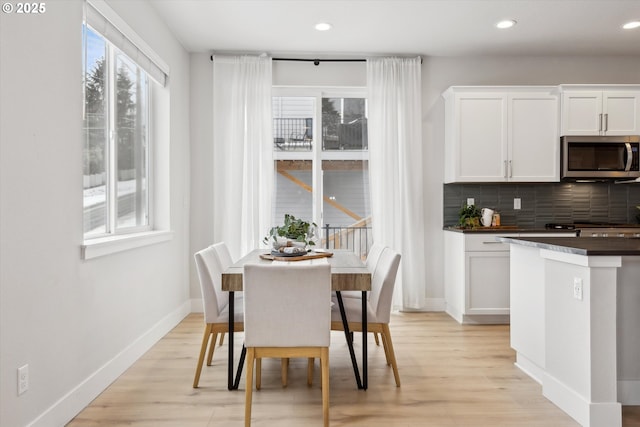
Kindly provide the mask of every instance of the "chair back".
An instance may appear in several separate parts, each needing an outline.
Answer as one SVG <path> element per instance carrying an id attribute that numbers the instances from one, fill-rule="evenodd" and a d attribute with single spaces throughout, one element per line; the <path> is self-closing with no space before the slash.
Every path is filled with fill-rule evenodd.
<path id="1" fill-rule="evenodd" d="M 369 250 L 365 263 L 367 267 L 371 272 L 372 274 L 375 272 L 375 268 L 378 262 L 383 250 L 385 246 L 379 243 L 373 243 Z"/>
<path id="2" fill-rule="evenodd" d="M 245 264 L 243 279 L 244 305 L 244 330 L 246 347 L 328 347 L 330 340 L 331 316 L 331 279 L 330 266 L 325 259 L 277 264 Z"/>
<path id="3" fill-rule="evenodd" d="M 385 246 L 376 265 L 376 269 L 372 276 L 372 282 L 370 302 L 376 313 L 377 322 L 382 323 L 389 323 L 394 288 L 401 255 L 392 249 Z"/>
<path id="4" fill-rule="evenodd" d="M 218 258 L 220 263 L 221 271 L 224 271 L 229 268 L 233 264 L 233 260 L 231 254 L 227 245 L 223 242 L 216 243 L 214 246 L 218 255 Z"/>
<path id="5" fill-rule="evenodd" d="M 204 315 L 206 323 L 214 323 L 228 303 L 228 293 L 221 290 L 221 277 L 222 271 L 216 250 L 215 244 L 200 251 L 195 254 L 195 259 L 200 285 L 203 302 Z"/>

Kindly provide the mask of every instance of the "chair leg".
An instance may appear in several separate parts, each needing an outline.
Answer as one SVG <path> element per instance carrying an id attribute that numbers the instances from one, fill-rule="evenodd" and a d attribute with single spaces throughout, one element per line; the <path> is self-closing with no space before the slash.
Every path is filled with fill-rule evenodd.
<path id="1" fill-rule="evenodd" d="M 207 366 L 211 366 L 214 353 L 217 336 L 217 332 L 212 332 L 212 339 L 210 340 L 208 353 L 207 362 Z"/>
<path id="2" fill-rule="evenodd" d="M 329 426 L 329 351 L 328 347 L 323 347 L 321 350 L 320 365 L 321 363 L 321 377 L 322 391 L 323 413 L 324 426 L 327 427 Z"/>
<path id="3" fill-rule="evenodd" d="M 223 331 L 220 335 L 219 344 L 219 346 L 222 346 L 223 344 L 225 334 Z"/>
<path id="4" fill-rule="evenodd" d="M 253 376 L 253 372 L 255 356 L 255 348 L 247 348 L 246 359 L 247 364 L 246 379 L 245 402 L 245 427 L 250 427 L 251 423 L 252 390 L 253 384 L 252 385 Z"/>
<path id="5" fill-rule="evenodd" d="M 389 353 L 389 347 L 387 341 L 387 340 L 384 334 L 380 334 L 382 335 L 381 338 L 384 351 L 385 355 L 386 363 L 388 366 L 391 366 L 391 359 Z"/>
<path id="6" fill-rule="evenodd" d="M 313 381 L 314 369 L 314 358 L 308 358 L 307 378 L 307 382 L 308 386 L 312 386 Z"/>
<path id="7" fill-rule="evenodd" d="M 378 347 L 380 344 L 378 334 L 377 332 L 373 332 L 374 336 L 375 343 Z"/>
<path id="8" fill-rule="evenodd" d="M 212 324 L 206 324 L 205 327 L 199 357 L 197 364 L 195 375 L 193 383 L 193 388 L 197 388 L 198 386 L 205 355 L 212 329 Z"/>
<path id="9" fill-rule="evenodd" d="M 282 358 L 281 361 L 281 371 L 282 383 L 282 387 L 287 387 L 288 383 L 288 376 L 289 358 Z"/>
<path id="10" fill-rule="evenodd" d="M 393 369 L 396 385 L 398 387 L 400 387 L 400 379 L 398 371 L 397 362 L 395 357 L 395 353 L 393 347 L 391 336 L 388 324 L 382 324 L 383 343 L 386 342 L 388 349 L 389 354 L 391 361 L 391 365 Z"/>
<path id="11" fill-rule="evenodd" d="M 256 390 L 260 390 L 261 388 L 261 363 L 262 359 L 261 358 L 257 358 L 255 363 L 256 367 Z"/>

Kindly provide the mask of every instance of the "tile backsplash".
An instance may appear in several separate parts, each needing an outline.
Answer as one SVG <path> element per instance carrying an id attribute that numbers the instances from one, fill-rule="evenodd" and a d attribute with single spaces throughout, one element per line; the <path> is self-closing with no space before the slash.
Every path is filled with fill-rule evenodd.
<path id="1" fill-rule="evenodd" d="M 640 214 L 635 205 L 640 205 L 640 184 L 586 183 L 476 183 L 472 184 L 444 184 L 444 226 L 457 225 L 459 209 L 466 203 L 467 198 L 474 198 L 478 207 L 488 207 L 501 213 L 501 225 L 516 225 L 522 227 L 543 228 L 546 223 L 554 222 L 560 223 L 586 221 L 637 224 L 636 215 Z M 514 210 L 514 198 L 521 198 L 521 210 Z"/>

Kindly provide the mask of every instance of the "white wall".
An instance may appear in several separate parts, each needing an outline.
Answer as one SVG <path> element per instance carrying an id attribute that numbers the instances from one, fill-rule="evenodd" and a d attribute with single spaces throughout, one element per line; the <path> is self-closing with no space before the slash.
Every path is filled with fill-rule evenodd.
<path id="1" fill-rule="evenodd" d="M 123 18 L 171 67 L 170 170 L 158 171 L 169 179 L 171 220 L 174 237 L 171 241 L 86 261 L 80 260 L 80 246 L 82 242 L 82 65 L 81 28 L 84 2 L 78 0 L 46 2 L 46 13 L 39 15 L 0 14 L 0 314 L 0 426 L 47 425 L 63 425 L 189 311 L 188 267 L 189 145 L 189 66 L 188 55 L 145 2 L 109 2 Z M 29 391 L 17 397 L 16 369 L 23 364 L 29 364 L 30 380 Z"/>
<path id="2" fill-rule="evenodd" d="M 443 266 L 443 220 L 444 106 L 441 93 L 452 85 L 553 85 L 565 83 L 640 83 L 640 57 L 571 57 L 551 56 L 529 57 L 431 57 L 423 56 L 423 129 L 425 184 L 425 194 L 421 195 L 425 204 L 426 251 L 425 258 L 427 274 L 425 278 L 426 309 L 444 309 Z M 194 120 L 197 111 L 203 111 L 202 115 L 211 114 L 211 64 L 208 54 L 191 54 L 192 71 L 192 147 L 192 196 L 194 200 L 192 219 L 192 252 L 213 242 L 214 237 L 208 223 L 213 208 L 212 204 L 205 206 L 207 194 L 211 194 L 211 190 L 202 183 L 195 184 L 202 176 L 200 171 L 210 174 L 215 172 L 205 169 L 207 158 L 211 157 L 211 121 L 204 117 Z M 366 69 L 364 63 L 322 63 L 316 67 L 312 63 L 290 62 L 274 62 L 274 85 L 335 85 L 366 86 Z M 192 272 L 191 296 L 196 300 L 201 298 L 196 275 Z M 202 198 L 201 205 L 196 206 L 195 200 Z M 196 169 L 196 161 L 201 163 L 201 169 Z"/>

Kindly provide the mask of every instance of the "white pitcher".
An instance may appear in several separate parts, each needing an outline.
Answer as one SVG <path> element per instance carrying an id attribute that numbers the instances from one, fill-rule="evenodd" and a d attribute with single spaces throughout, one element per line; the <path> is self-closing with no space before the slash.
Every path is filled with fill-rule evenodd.
<path id="1" fill-rule="evenodd" d="M 494 212 L 495 211 L 489 208 L 482 208 L 481 211 L 481 222 L 484 227 L 488 227 L 492 225 L 492 221 Z"/>

